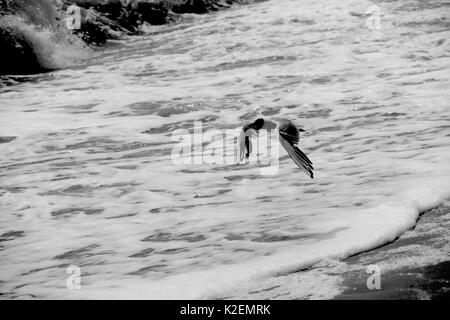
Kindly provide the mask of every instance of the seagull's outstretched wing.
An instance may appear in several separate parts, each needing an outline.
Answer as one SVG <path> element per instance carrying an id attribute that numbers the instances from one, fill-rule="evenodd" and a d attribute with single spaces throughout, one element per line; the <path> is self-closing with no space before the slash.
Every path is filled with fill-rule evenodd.
<path id="1" fill-rule="evenodd" d="M 313 173 L 314 167 L 313 169 L 312 163 L 306 155 L 296 146 L 292 140 L 297 140 L 295 139 L 289 139 L 289 135 L 284 135 L 280 130 L 280 135 L 279 139 L 281 144 L 299 168 L 309 175 L 313 179 Z"/>

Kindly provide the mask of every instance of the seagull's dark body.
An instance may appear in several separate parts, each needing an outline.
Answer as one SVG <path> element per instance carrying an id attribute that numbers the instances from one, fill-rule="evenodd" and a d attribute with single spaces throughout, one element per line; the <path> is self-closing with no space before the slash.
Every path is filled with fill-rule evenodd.
<path id="1" fill-rule="evenodd" d="M 240 144 L 241 148 L 240 155 L 240 160 L 243 161 L 244 155 L 248 158 L 251 152 L 251 145 L 249 137 L 250 136 L 249 132 L 257 132 L 262 129 L 272 130 L 274 129 L 278 130 L 280 143 L 300 169 L 307 173 L 312 179 L 314 169 L 311 161 L 297 146 L 299 142 L 300 138 L 299 132 L 303 132 L 304 130 L 298 128 L 291 120 L 284 119 L 271 120 L 260 118 L 254 122 L 243 126 L 241 135 L 240 136 Z"/>

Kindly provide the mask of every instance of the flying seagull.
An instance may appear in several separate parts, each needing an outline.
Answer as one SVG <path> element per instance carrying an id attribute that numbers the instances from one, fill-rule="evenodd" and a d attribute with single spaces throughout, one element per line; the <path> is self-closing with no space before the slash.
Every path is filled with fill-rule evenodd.
<path id="1" fill-rule="evenodd" d="M 238 143 L 240 160 L 241 161 L 246 157 L 247 159 L 252 151 L 252 147 L 250 137 L 255 136 L 260 129 L 272 130 L 274 129 L 278 130 L 280 143 L 300 169 L 313 178 L 313 171 L 314 169 L 312 163 L 309 159 L 297 146 L 299 142 L 299 132 L 304 132 L 304 130 L 299 128 L 289 120 L 284 119 L 274 120 L 260 118 L 251 123 L 243 126 L 238 139 Z"/>

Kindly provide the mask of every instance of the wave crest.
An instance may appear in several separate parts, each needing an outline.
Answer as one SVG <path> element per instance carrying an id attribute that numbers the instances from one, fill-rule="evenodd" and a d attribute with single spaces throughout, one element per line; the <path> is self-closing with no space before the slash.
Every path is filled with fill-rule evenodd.
<path id="1" fill-rule="evenodd" d="M 62 12 L 62 2 L 57 0 L 36 0 L 32 1 L 20 0 L 8 0 L 2 3 L 0 22 L 0 42 L 4 56 L 0 64 L 0 74 L 26 74 L 43 72 L 72 66 L 89 55 L 89 48 L 66 28 L 64 16 Z"/>

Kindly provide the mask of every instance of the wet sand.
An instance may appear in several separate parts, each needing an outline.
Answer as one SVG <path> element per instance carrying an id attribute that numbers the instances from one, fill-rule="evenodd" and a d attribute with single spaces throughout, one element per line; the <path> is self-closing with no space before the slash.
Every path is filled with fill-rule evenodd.
<path id="1" fill-rule="evenodd" d="M 345 289 L 336 299 L 385 299 L 389 300 L 400 299 L 404 300 L 431 299 L 450 299 L 450 248 L 449 244 L 450 208 L 449 201 L 442 206 L 424 213 L 420 218 L 415 228 L 401 236 L 398 240 L 380 248 L 351 257 L 345 260 L 350 266 L 352 270 L 343 274 L 344 281 L 342 283 Z M 381 266 L 387 264 L 391 266 L 385 271 L 381 268 L 381 289 L 368 289 L 366 283 L 368 277 L 367 266 L 372 264 Z"/>

